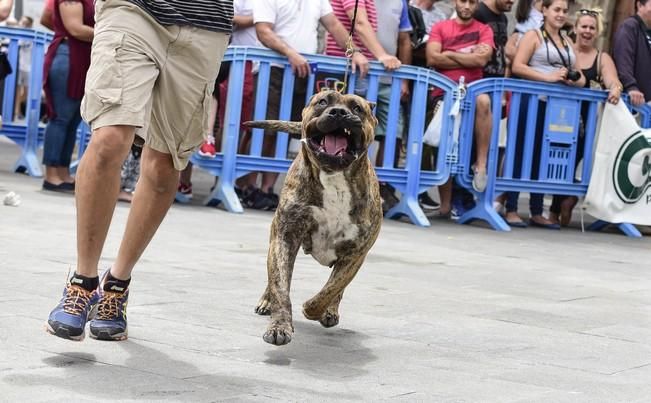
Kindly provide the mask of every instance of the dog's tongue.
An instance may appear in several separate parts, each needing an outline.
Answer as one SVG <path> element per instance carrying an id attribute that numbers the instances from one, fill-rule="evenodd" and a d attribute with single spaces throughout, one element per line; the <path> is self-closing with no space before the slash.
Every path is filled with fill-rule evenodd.
<path id="1" fill-rule="evenodd" d="M 346 136 L 337 135 L 329 134 L 324 136 L 322 145 L 326 153 L 332 155 L 336 155 L 340 153 L 345 151 L 348 146 L 348 140 Z"/>

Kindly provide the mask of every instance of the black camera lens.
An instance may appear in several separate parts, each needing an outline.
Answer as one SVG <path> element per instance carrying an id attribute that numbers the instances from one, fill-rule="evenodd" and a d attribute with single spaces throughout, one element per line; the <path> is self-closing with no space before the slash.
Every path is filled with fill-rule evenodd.
<path id="1" fill-rule="evenodd" d="M 580 71 L 572 70 L 567 73 L 567 79 L 569 79 L 571 81 L 578 81 L 581 77 Z"/>

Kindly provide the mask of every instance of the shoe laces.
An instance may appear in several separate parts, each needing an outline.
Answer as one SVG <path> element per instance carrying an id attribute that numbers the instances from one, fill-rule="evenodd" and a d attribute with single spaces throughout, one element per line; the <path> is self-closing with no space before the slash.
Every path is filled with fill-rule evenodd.
<path id="1" fill-rule="evenodd" d="M 68 284 L 66 292 L 66 295 L 63 307 L 64 312 L 70 314 L 79 316 L 84 312 L 90 303 L 90 299 L 93 292 L 84 289 L 80 287 Z"/>
<path id="2" fill-rule="evenodd" d="M 104 292 L 100 301 L 98 307 L 96 318 L 102 320 L 111 320 L 117 317 L 120 313 L 120 299 L 123 295 L 122 293 Z"/>

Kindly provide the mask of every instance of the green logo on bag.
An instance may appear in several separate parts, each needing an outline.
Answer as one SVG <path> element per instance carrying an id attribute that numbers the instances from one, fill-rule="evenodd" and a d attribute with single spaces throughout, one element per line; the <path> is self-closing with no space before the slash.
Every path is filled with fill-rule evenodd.
<path id="1" fill-rule="evenodd" d="M 635 203 L 640 200 L 651 186 L 651 144 L 642 131 L 638 131 L 627 139 L 620 148 L 614 163 L 613 172 L 613 181 L 616 192 L 618 196 L 624 203 L 631 204 Z"/>

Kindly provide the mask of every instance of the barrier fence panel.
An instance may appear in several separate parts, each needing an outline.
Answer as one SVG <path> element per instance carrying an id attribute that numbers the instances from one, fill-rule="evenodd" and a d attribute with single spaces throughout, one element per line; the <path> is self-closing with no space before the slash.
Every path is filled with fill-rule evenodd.
<path id="1" fill-rule="evenodd" d="M 51 41 L 52 35 L 48 33 L 29 29 L 1 27 L 0 32 L 0 37 L 10 41 L 8 47 L 8 60 L 12 68 L 12 73 L 7 76 L 4 81 L 2 113 L 2 126 L 0 130 L 0 135 L 5 135 L 21 147 L 21 155 L 15 165 L 15 171 L 20 172 L 26 172 L 33 176 L 41 176 L 41 168 L 37 156 L 37 150 L 42 141 L 44 128 L 40 123 L 42 75 L 45 47 Z M 27 42 L 31 43 L 31 70 L 26 103 L 25 121 L 17 121 L 14 115 L 14 107 L 17 81 L 19 68 L 19 45 Z"/>
<path id="2" fill-rule="evenodd" d="M 493 204 L 496 195 L 503 192 L 526 192 L 532 194 L 541 194 L 571 196 L 582 196 L 586 194 L 590 179 L 598 119 L 598 110 L 607 98 L 607 92 L 575 88 L 516 79 L 483 79 L 468 86 L 463 108 L 459 145 L 460 149 L 459 162 L 455 168 L 457 182 L 474 194 L 477 202 L 475 207 L 461 216 L 458 223 L 466 223 L 478 219 L 486 220 L 495 230 L 509 231 L 510 227 L 494 209 Z M 487 169 L 488 183 L 484 192 L 473 191 L 471 173 L 475 115 L 475 98 L 481 94 L 488 94 L 491 100 L 492 127 Z M 632 224 L 618 223 L 618 227 L 629 236 L 642 236 Z M 500 147 L 500 127 L 506 127 L 504 144 Z M 582 164 L 582 169 L 577 171 L 579 160 Z M 501 119 L 506 119 L 506 125 L 501 124 Z"/>
<path id="3" fill-rule="evenodd" d="M 231 61 L 221 152 L 214 158 L 201 157 L 197 153 L 192 156 L 193 163 L 219 177 L 219 182 L 207 200 L 217 199 L 223 201 L 226 209 L 232 212 L 243 212 L 242 207 L 234 190 L 235 180 L 251 172 L 286 172 L 291 164 L 287 151 L 290 138 L 287 133 L 278 133 L 275 140 L 275 155 L 271 157 L 262 156 L 264 134 L 262 129 L 253 129 L 249 149 L 241 148 L 240 125 L 246 62 L 254 62 L 258 67 L 254 97 L 253 120 L 265 120 L 270 103 L 279 101 L 270 98 L 269 85 L 274 76 L 282 75 L 279 114 L 279 120 L 291 120 L 292 102 L 295 93 L 305 92 L 305 98 L 300 100 L 302 108 L 316 90 L 316 83 L 331 78 L 342 80 L 346 67 L 346 59 L 319 55 L 304 55 L 310 63 L 311 71 L 306 81 L 297 82 L 286 57 L 265 49 L 242 47 L 230 47 L 224 60 Z M 387 217 L 408 216 L 411 221 L 419 225 L 428 226 L 429 222 L 417 203 L 418 194 L 431 186 L 444 183 L 449 176 L 451 164 L 447 154 L 453 141 L 442 135 L 437 167 L 431 172 L 420 172 L 423 137 L 429 88 L 435 86 L 443 90 L 445 99 L 443 129 L 451 134 L 453 120 L 449 114 L 456 86 L 452 81 L 430 70 L 407 65 L 392 73 L 384 70 L 381 64 L 373 62 L 366 80 L 362 80 L 354 74 L 350 76 L 347 92 L 352 93 L 357 89 L 371 102 L 385 103 L 386 123 L 387 129 L 382 166 L 376 169 L 380 181 L 390 184 L 401 193 L 400 202 L 387 213 Z M 397 148 L 398 119 L 401 113 L 401 79 L 411 82 L 411 92 L 409 114 L 409 128 L 406 132 L 406 153 L 404 163 L 395 160 L 394 153 Z"/>

